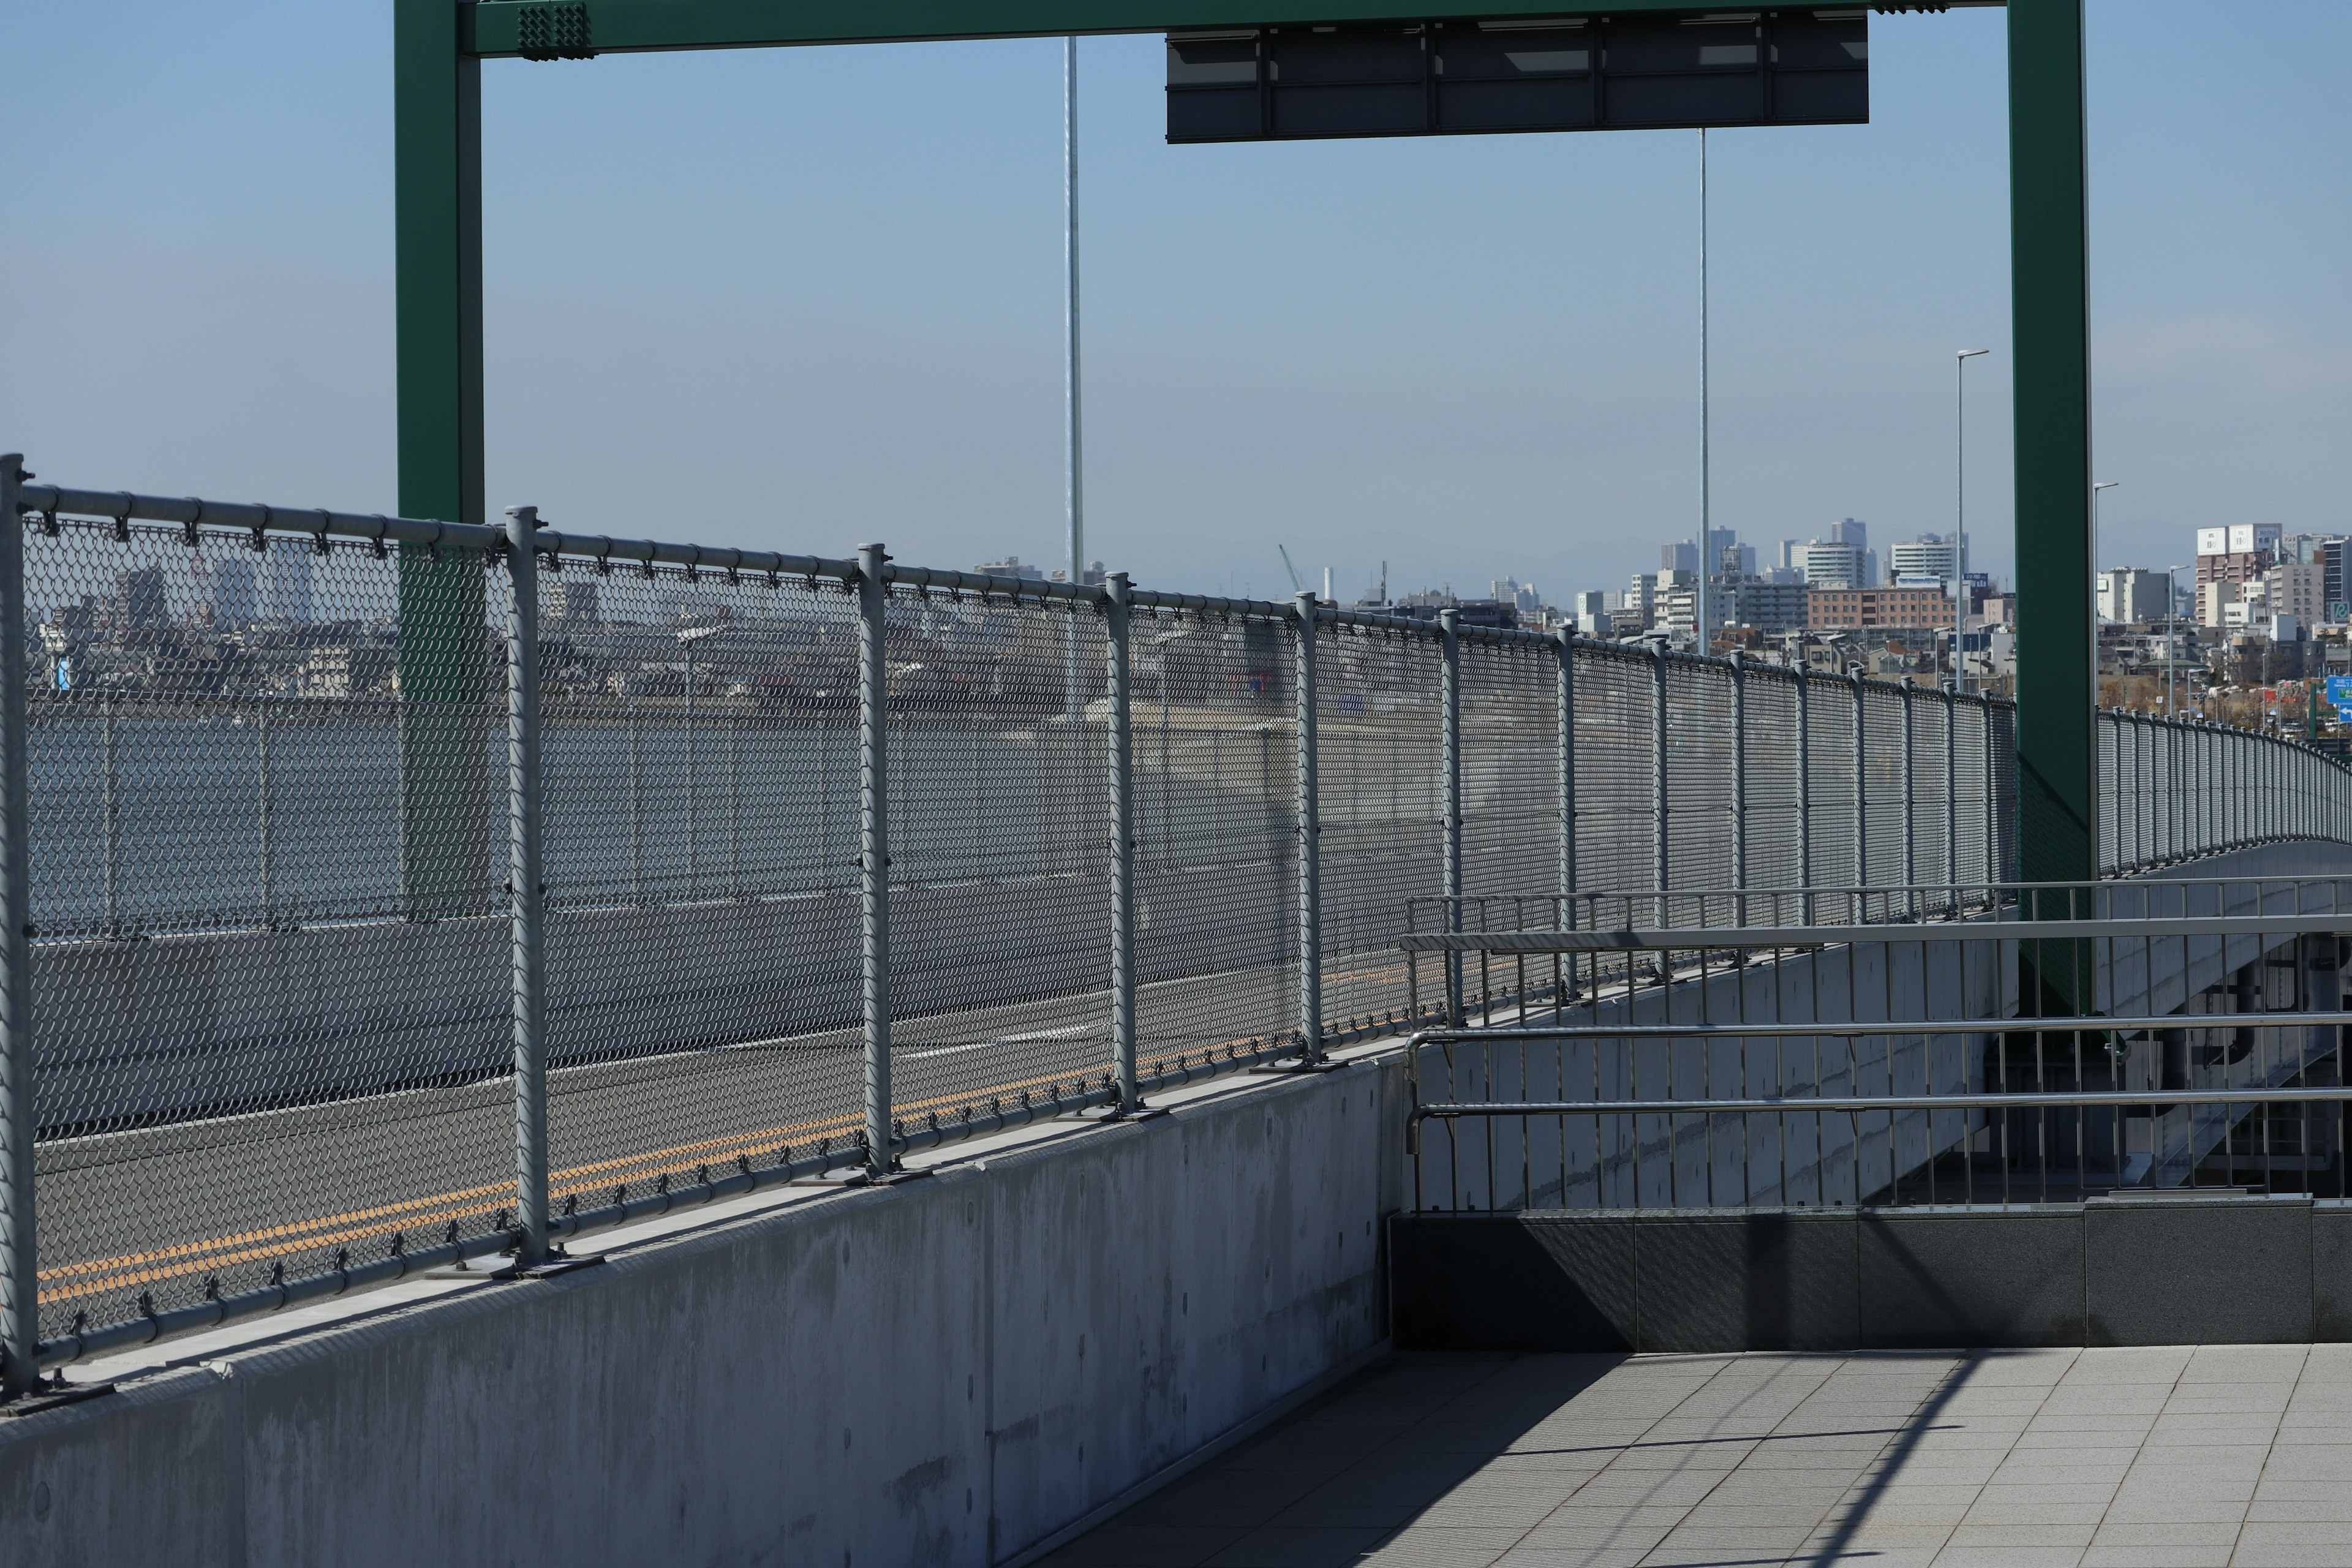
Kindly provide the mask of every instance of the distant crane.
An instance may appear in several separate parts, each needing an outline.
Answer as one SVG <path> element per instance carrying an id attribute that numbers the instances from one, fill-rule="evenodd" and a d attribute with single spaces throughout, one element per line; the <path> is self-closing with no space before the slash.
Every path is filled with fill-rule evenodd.
<path id="1" fill-rule="evenodd" d="M 1295 593 L 1302 594 L 1307 592 L 1304 584 L 1297 576 L 1295 568 L 1285 546 L 1278 543 L 1277 548 Z"/>

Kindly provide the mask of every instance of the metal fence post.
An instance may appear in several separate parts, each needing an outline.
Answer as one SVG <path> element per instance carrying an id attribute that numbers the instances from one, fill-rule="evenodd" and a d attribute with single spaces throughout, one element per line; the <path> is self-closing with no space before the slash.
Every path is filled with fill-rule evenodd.
<path id="1" fill-rule="evenodd" d="M 1733 888 L 1744 893 L 1748 884 L 1748 799 L 1747 778 L 1748 736 L 1744 650 L 1736 648 L 1731 652 L 1729 675 L 1732 689 Z M 1745 898 L 1736 900 L 1740 923 L 1746 923 Z"/>
<path id="2" fill-rule="evenodd" d="M 1960 902 L 1960 875 L 1958 859 L 1958 841 L 1957 721 L 1957 697 L 1955 685 L 1948 683 L 1943 690 L 1945 756 L 1944 792 L 1946 811 L 1944 863 L 1950 911 L 1957 914 Z"/>
<path id="3" fill-rule="evenodd" d="M 1906 676 L 1900 687 L 1900 721 L 1902 730 L 1901 785 L 1902 853 L 1903 880 L 1906 889 L 1906 910 L 1915 917 L 1917 912 L 1915 811 L 1916 735 L 1913 707 L 1913 685 Z"/>
<path id="4" fill-rule="evenodd" d="M 1438 613 L 1441 636 L 1441 889 L 1446 913 L 1445 931 L 1457 933 L 1465 928 L 1461 902 L 1463 894 L 1459 615 L 1454 608 L 1444 608 Z M 1445 956 L 1447 1023 L 1461 1027 L 1465 1017 L 1463 954 L 1450 952 Z"/>
<path id="5" fill-rule="evenodd" d="M 259 853 L 262 890 L 263 929 L 275 930 L 278 924 L 276 914 L 274 792 L 271 739 L 271 702 L 266 696 L 257 703 L 257 778 Z"/>
<path id="6" fill-rule="evenodd" d="M 539 525 L 535 506 L 507 509 L 508 562 L 511 597 L 508 667 L 508 795 L 509 835 L 509 893 L 518 1229 L 516 1263 L 526 1268 L 543 1262 L 548 1255 L 549 1179 L 541 809 L 539 617 L 535 531 Z"/>
<path id="7" fill-rule="evenodd" d="M 1108 648 L 1108 721 L 1111 830 L 1109 877 L 1111 958 L 1111 1028 L 1118 1095 L 1117 1114 L 1129 1115 L 1139 1110 L 1132 879 L 1134 847 L 1130 721 L 1131 686 L 1129 576 L 1118 571 L 1106 577 L 1106 616 Z"/>
<path id="8" fill-rule="evenodd" d="M 1850 675 L 1853 716 L 1854 772 L 1853 776 L 1853 823 L 1855 844 L 1855 888 L 1865 888 L 1870 884 L 1866 805 L 1867 765 L 1867 736 L 1864 678 L 1858 667 Z M 1867 914 L 1867 899 L 1859 899 L 1852 916 L 1858 924 Z"/>
<path id="9" fill-rule="evenodd" d="M 1812 679 L 1810 672 L 1801 668 L 1797 673 L 1796 750 L 1795 754 L 1799 885 L 1807 890 L 1803 902 L 1803 920 L 1809 924 L 1812 919 L 1813 903 L 1810 890 L 1812 885 L 1811 804 L 1810 790 L 1810 689 Z"/>
<path id="10" fill-rule="evenodd" d="M 111 940 L 120 940 L 126 932 L 121 915 L 121 854 L 119 726 L 116 692 L 109 690 L 102 695 L 102 762 L 101 803 L 103 842 L 103 895 L 106 935 Z"/>
<path id="11" fill-rule="evenodd" d="M 1577 890 L 1574 668 L 1574 634 L 1563 628 L 1557 643 L 1558 669 L 1556 686 L 1559 840 L 1559 882 L 1563 897 L 1562 923 L 1572 929 L 1576 923 L 1574 895 Z"/>
<path id="12" fill-rule="evenodd" d="M 1996 708 L 1990 697 L 1979 697 L 1984 741 L 1982 757 L 1986 846 L 1985 863 L 1987 882 L 1997 885 L 2006 878 L 2007 861 L 2002 852 L 1999 793 L 2000 767 Z"/>
<path id="13" fill-rule="evenodd" d="M 1300 1026 L 1303 1038 L 1301 1066 L 1313 1067 L 1321 1061 L 1323 1030 L 1319 902 L 1319 823 L 1317 743 L 1317 601 L 1311 593 L 1301 591 L 1295 599 L 1294 624 L 1297 645 L 1296 701 L 1298 940 Z"/>
<path id="14" fill-rule="evenodd" d="M 887 552 L 882 544 L 860 545 L 857 592 L 860 619 L 858 655 L 860 742 L 860 838 L 862 1000 L 864 1026 L 866 1175 L 876 1180 L 898 1169 L 891 1113 L 889 894 L 886 623 Z"/>
<path id="15" fill-rule="evenodd" d="M 1657 923 L 1662 926 L 1667 924 L 1665 894 L 1670 885 L 1671 862 L 1668 832 L 1669 796 L 1667 765 L 1668 751 L 1668 661 L 1664 643 L 1654 644 L 1653 784 L 1653 871 Z"/>
<path id="16" fill-rule="evenodd" d="M 36 1118 L 31 973 L 32 916 L 29 882 L 27 663 L 24 623 L 25 576 L 24 526 L 18 510 L 22 458 L 0 454 L 0 1399 L 29 1393 L 39 1383 L 35 1159 Z"/>

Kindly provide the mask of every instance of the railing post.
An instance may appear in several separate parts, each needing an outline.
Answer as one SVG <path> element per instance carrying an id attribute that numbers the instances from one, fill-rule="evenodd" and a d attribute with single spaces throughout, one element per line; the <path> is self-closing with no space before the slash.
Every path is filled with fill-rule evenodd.
<path id="1" fill-rule="evenodd" d="M 1302 590 L 1294 600 L 1294 624 L 1297 645 L 1296 692 L 1296 782 L 1298 843 L 1297 896 L 1300 1027 L 1303 1037 L 1301 1066 L 1313 1067 L 1321 1061 L 1323 1030 L 1319 902 L 1319 821 L 1317 744 L 1317 659 L 1318 605 L 1313 594 Z"/>
<path id="2" fill-rule="evenodd" d="M 1944 868 L 1948 888 L 1949 912 L 1956 916 L 1959 912 L 1961 879 L 1958 861 L 1958 843 L 1957 716 L 1956 683 L 1947 683 L 1943 689 L 1944 737 L 1945 743 L 1944 794 L 1946 808 Z"/>
<path id="3" fill-rule="evenodd" d="M 1907 912 L 1916 917 L 1917 910 L 1915 813 L 1916 740 L 1913 708 L 1913 685 L 1906 676 L 1900 687 L 1900 721 L 1902 731 L 1901 802 L 1903 880 L 1906 889 L 1905 904 Z"/>
<path id="4" fill-rule="evenodd" d="M 270 699 L 264 697 L 257 703 L 257 789 L 260 868 L 262 883 L 263 928 L 271 931 L 278 927 L 276 913 L 274 793 Z"/>
<path id="5" fill-rule="evenodd" d="M 1987 882 L 1996 885 L 2006 879 L 2007 862 L 2002 853 L 1998 790 L 2000 772 L 1996 721 L 1997 707 L 1990 696 L 1979 696 L 1984 739 L 1982 760 L 1984 788 Z"/>
<path id="6" fill-rule="evenodd" d="M 548 1258 L 549 1181 L 541 811 L 539 616 L 535 531 L 539 525 L 535 506 L 507 509 L 507 560 L 511 595 L 508 666 L 508 797 L 509 837 L 509 896 L 518 1229 L 516 1263 L 527 1268 Z"/>
<path id="7" fill-rule="evenodd" d="M 1803 902 L 1803 920 L 1809 924 L 1812 919 L 1813 903 L 1810 890 L 1813 880 L 1811 837 L 1811 802 L 1810 791 L 1810 690 L 1812 680 L 1811 673 L 1801 667 L 1797 672 L 1797 696 L 1795 771 L 1799 872 L 1799 885 L 1807 890 Z"/>
<path id="8" fill-rule="evenodd" d="M 1664 643 L 1654 644 L 1653 815 L 1653 869 L 1657 924 L 1668 925 L 1665 896 L 1670 885 L 1671 862 L 1669 839 L 1668 734 L 1668 659 Z"/>
<path id="9" fill-rule="evenodd" d="M 887 675 L 886 652 L 887 550 L 878 543 L 860 545 L 857 590 L 860 621 L 858 647 L 862 1007 L 864 1023 L 866 1176 L 877 1180 L 898 1169 L 892 1118 L 887 778 Z"/>
<path id="10" fill-rule="evenodd" d="M 0 454 L 0 1400 L 32 1392 L 39 1383 L 35 1161 L 36 1104 L 31 970 L 32 917 L 29 882 L 27 666 L 24 620 L 25 583 L 24 525 L 18 510 L 22 458 Z"/>
<path id="11" fill-rule="evenodd" d="M 1445 931 L 1458 934 L 1464 928 L 1463 898 L 1459 616 L 1456 609 L 1444 607 L 1439 614 L 1441 658 L 1441 889 L 1446 914 Z M 1445 954 L 1447 1024 L 1459 1028 L 1465 1021 L 1463 954 L 1455 951 Z"/>
<path id="12" fill-rule="evenodd" d="M 1733 887 L 1743 893 L 1748 886 L 1748 797 L 1747 781 L 1748 737 L 1744 648 L 1731 651 L 1729 677 L 1732 688 Z M 1744 899 L 1735 900 L 1740 924 L 1746 921 L 1746 904 Z"/>
<path id="13" fill-rule="evenodd" d="M 1107 576 L 1105 605 L 1108 648 L 1108 723 L 1111 830 L 1109 875 L 1111 958 L 1111 1028 L 1119 1115 L 1130 1115 L 1141 1107 L 1138 1090 L 1135 942 L 1132 886 L 1134 846 L 1130 720 L 1131 687 L 1129 575 L 1123 571 Z"/>
<path id="14" fill-rule="evenodd" d="M 1867 757 L 1867 735 L 1864 677 L 1858 667 L 1850 675 L 1853 716 L 1854 773 L 1853 778 L 1853 824 L 1855 848 L 1855 888 L 1862 889 L 1869 887 L 1869 874 L 1866 793 L 1868 776 Z M 1867 899 L 1858 897 L 1858 906 L 1853 915 L 1855 923 L 1862 923 L 1867 913 Z"/>
<path id="15" fill-rule="evenodd" d="M 101 803 L 103 846 L 103 890 L 105 930 L 109 940 L 121 940 L 126 933 L 121 914 L 121 866 L 120 820 L 121 790 L 120 785 L 119 726 L 116 693 L 110 690 L 102 694 L 102 758 Z"/>
<path id="16" fill-rule="evenodd" d="M 1559 663 L 1556 687 L 1559 840 L 1559 882 L 1563 897 L 1562 923 L 1572 929 L 1576 923 L 1574 899 L 1577 884 L 1574 669 L 1574 635 L 1564 628 L 1558 637 L 1557 654 Z"/>

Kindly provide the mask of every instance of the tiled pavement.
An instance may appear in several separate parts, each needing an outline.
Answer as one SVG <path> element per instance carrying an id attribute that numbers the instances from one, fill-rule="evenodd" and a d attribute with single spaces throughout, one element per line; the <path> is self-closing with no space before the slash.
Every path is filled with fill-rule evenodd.
<path id="1" fill-rule="evenodd" d="M 1365 1563 L 1407 1568 L 1750 1568 L 1832 1563 L 1883 1568 L 2185 1568 L 2305 1564 L 2352 1568 L 2352 1344 L 1832 1355 L 1402 1356 L 1045 1560 L 1048 1568 L 1328 1568 Z"/>

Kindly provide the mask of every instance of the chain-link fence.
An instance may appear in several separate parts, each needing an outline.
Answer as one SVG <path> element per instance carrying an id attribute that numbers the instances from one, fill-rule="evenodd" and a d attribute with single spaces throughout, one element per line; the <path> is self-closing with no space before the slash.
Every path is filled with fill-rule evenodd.
<path id="1" fill-rule="evenodd" d="M 1424 991 L 1397 949 L 1419 901 L 1454 912 L 1521 897 L 1509 922 L 1570 920 L 1569 893 L 1623 895 L 1658 924 L 1704 911 L 1703 889 L 1879 886 L 1931 907 L 1938 888 L 2014 876 L 2010 709 L 1977 697 L 1397 616 L 983 576 L 893 564 L 562 535 L 520 512 L 506 530 L 22 486 L 9 474 L 7 671 L 5 1059 L 7 1340 L 16 1370 L 497 1252 L 544 1268 L 576 1232 L 793 1177 L 892 1171 L 908 1151 L 1052 1114 L 1130 1111 L 1160 1087 L 1437 1020 L 1465 994 Z M 2305 750 L 2236 733 L 2104 714 L 2104 853 L 2118 870 L 2290 833 L 2352 839 L 2352 776 Z M 1490 1011 L 1538 983 L 1517 972 L 1473 982 L 1468 1005 Z"/>

